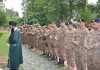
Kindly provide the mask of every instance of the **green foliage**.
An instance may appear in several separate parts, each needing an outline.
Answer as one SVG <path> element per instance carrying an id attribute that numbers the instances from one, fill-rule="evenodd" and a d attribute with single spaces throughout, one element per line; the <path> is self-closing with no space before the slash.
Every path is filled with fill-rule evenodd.
<path id="1" fill-rule="evenodd" d="M 33 19 L 33 23 L 35 19 L 36 22 L 38 22 L 42 25 L 47 25 L 47 22 L 51 21 L 55 21 L 54 22 L 59 20 L 60 19 L 66 19 L 68 15 L 67 11 L 68 13 L 68 6 L 67 1 L 69 0 L 27 0 L 26 5 L 26 9 L 27 19 L 28 17 L 29 21 L 31 20 L 32 21 Z M 32 19 L 30 19 L 31 17 Z"/>
<path id="2" fill-rule="evenodd" d="M 98 16 L 100 19 L 100 0 L 98 0 L 96 10 L 97 14 L 97 18 Z"/>
<path id="3" fill-rule="evenodd" d="M 88 21 L 93 18 L 95 18 L 97 14 L 96 13 L 95 6 L 91 5 L 89 5 L 87 4 L 88 0 L 26 0 L 26 2 L 24 2 L 25 6 L 24 13 L 24 17 L 28 19 L 28 23 L 37 22 L 41 24 L 42 25 L 47 25 L 47 24 L 49 21 L 56 22 L 60 20 L 64 20 L 67 21 L 70 16 L 76 15 L 77 18 L 83 17 L 86 21 Z"/>
<path id="4" fill-rule="evenodd" d="M 24 23 L 24 19 L 19 17 L 19 18 L 16 19 L 17 24 L 20 25 Z"/>
<path id="5" fill-rule="evenodd" d="M 7 16 L 7 20 L 8 22 L 11 21 L 16 21 L 18 24 L 21 23 L 21 19 L 22 20 L 19 16 L 18 12 L 17 12 L 12 9 L 7 9 L 6 12 Z"/>
<path id="6" fill-rule="evenodd" d="M 9 21 L 13 21 L 11 20 L 15 21 L 20 17 L 13 16 L 9 16 L 8 14 L 7 19 Z"/>
<path id="7" fill-rule="evenodd" d="M 0 10 L 0 25 L 4 25 L 7 21 L 6 17 L 6 13 L 2 10 Z"/>
<path id="8" fill-rule="evenodd" d="M 96 5 L 92 4 L 88 4 L 87 6 L 89 10 L 90 9 L 92 13 L 96 13 Z"/>
<path id="9" fill-rule="evenodd" d="M 84 20 L 89 21 L 95 18 L 96 18 L 96 13 L 94 13 L 88 8 L 84 9 L 86 10 L 81 10 L 80 13 L 81 18 L 86 19 Z"/>

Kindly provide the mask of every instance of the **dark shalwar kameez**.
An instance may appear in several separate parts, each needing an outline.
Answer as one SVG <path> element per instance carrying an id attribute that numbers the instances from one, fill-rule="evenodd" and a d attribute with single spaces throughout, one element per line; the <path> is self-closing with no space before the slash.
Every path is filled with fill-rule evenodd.
<path id="1" fill-rule="evenodd" d="M 22 49 L 21 44 L 21 34 L 19 29 L 17 28 L 13 31 L 15 32 L 11 32 L 9 39 L 10 48 L 9 49 L 9 55 L 8 64 L 8 68 L 11 70 L 18 70 L 20 64 L 23 64 Z"/>

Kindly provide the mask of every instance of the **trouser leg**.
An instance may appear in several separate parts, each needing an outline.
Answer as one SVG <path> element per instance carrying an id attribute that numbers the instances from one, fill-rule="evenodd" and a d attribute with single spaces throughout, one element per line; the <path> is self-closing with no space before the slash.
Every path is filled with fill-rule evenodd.
<path id="1" fill-rule="evenodd" d="M 18 68 L 14 69 L 8 69 L 11 70 L 18 70 Z"/>
<path id="2" fill-rule="evenodd" d="M 11 68 L 8 70 L 19 70 L 19 67 L 15 68 Z"/>

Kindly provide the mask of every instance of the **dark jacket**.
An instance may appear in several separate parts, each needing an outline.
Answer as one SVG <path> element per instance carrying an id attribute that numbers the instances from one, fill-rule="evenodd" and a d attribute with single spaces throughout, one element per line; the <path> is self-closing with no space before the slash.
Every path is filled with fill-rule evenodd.
<path id="1" fill-rule="evenodd" d="M 21 34 L 19 29 L 17 28 L 14 32 L 10 34 L 9 41 L 10 46 L 9 51 L 9 57 L 8 64 L 8 68 L 15 68 L 19 67 L 20 64 L 23 64 L 23 58 L 22 53 L 21 40 Z"/>

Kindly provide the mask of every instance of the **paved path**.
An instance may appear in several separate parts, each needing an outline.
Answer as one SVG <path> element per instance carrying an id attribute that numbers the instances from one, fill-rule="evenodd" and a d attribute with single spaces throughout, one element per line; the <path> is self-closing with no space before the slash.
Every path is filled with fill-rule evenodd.
<path id="1" fill-rule="evenodd" d="M 54 61 L 49 61 L 47 58 L 36 53 L 34 53 L 29 49 L 23 48 L 24 62 L 24 70 L 63 70 L 63 67 L 59 65 L 55 65 Z"/>
<path id="2" fill-rule="evenodd" d="M 7 63 L 5 59 L 1 57 L 0 58 L 0 66 L 2 64 L 6 64 Z"/>

